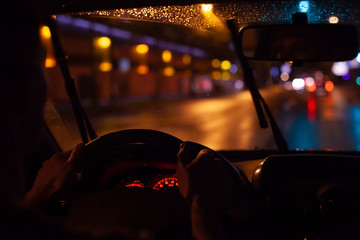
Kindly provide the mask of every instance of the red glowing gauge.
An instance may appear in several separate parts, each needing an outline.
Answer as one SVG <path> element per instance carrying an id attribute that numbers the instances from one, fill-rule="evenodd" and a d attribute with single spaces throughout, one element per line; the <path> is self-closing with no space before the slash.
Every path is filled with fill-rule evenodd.
<path id="1" fill-rule="evenodd" d="M 141 188 L 145 187 L 143 183 L 142 182 L 138 180 L 134 180 L 134 181 L 124 183 L 124 184 L 121 185 L 124 187 L 139 187 Z"/>
<path id="2" fill-rule="evenodd" d="M 178 187 L 178 182 L 177 178 L 175 174 L 172 175 L 160 176 L 157 178 L 156 179 L 155 184 L 153 184 L 152 188 L 156 190 L 159 190 L 171 188 Z"/>

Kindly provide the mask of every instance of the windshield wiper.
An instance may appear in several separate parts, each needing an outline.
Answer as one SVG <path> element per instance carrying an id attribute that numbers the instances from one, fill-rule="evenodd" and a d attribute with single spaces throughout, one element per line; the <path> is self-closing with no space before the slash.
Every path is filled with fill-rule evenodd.
<path id="1" fill-rule="evenodd" d="M 237 28 L 234 20 L 228 20 L 227 24 L 230 31 L 237 55 L 244 72 L 244 79 L 247 86 L 251 94 L 256 111 L 259 120 L 260 128 L 268 128 L 268 123 L 265 117 L 265 112 L 267 117 L 270 124 L 274 139 L 277 146 L 280 151 L 285 152 L 289 150 L 288 145 L 285 139 L 268 106 L 258 90 L 252 70 L 248 62 L 242 54 L 241 55 L 242 48 L 239 43 Z"/>
<path id="2" fill-rule="evenodd" d="M 46 22 L 49 28 L 51 33 L 51 37 L 55 53 L 56 59 L 61 69 L 64 79 L 66 91 L 70 99 L 76 120 L 80 133 L 83 142 L 86 143 L 93 139 L 97 138 L 96 133 L 82 106 L 78 96 L 76 88 L 74 83 L 74 79 L 71 76 L 66 62 L 66 58 L 59 40 L 59 37 L 57 32 L 55 20 L 51 17 L 47 17 Z"/>

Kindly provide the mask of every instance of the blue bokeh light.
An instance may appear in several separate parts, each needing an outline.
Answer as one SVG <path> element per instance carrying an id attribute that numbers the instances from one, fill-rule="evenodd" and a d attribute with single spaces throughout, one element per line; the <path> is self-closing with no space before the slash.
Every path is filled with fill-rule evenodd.
<path id="1" fill-rule="evenodd" d="M 360 85 L 360 77 L 357 77 L 356 80 L 357 85 Z"/>
<path id="2" fill-rule="evenodd" d="M 349 80 L 351 78 L 351 74 L 349 72 L 345 75 L 341 77 L 345 80 Z"/>
<path id="3" fill-rule="evenodd" d="M 309 11 L 310 5 L 309 1 L 300 1 L 299 6 L 299 8 L 300 12 L 305 13 Z"/>
<path id="4" fill-rule="evenodd" d="M 229 70 L 230 72 L 234 74 L 238 71 L 238 66 L 237 68 L 236 64 L 232 64 Z"/>
<path id="5" fill-rule="evenodd" d="M 280 69 L 282 73 L 283 72 L 287 72 L 286 73 L 290 74 L 292 69 L 291 68 L 289 65 L 285 64 L 283 64 Z"/>
<path id="6" fill-rule="evenodd" d="M 119 60 L 118 63 L 118 69 L 122 72 L 126 72 L 130 70 L 131 66 L 130 60 L 126 58 L 123 58 Z"/>
<path id="7" fill-rule="evenodd" d="M 278 67 L 273 66 L 270 70 L 270 73 L 272 77 L 278 77 L 279 75 L 279 71 Z"/>
<path id="8" fill-rule="evenodd" d="M 360 64 L 360 54 L 359 52 L 356 58 L 357 62 L 359 62 Z"/>

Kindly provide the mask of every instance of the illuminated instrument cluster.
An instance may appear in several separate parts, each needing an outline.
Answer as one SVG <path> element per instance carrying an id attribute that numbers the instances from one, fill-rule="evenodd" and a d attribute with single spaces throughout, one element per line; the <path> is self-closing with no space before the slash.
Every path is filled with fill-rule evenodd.
<path id="1" fill-rule="evenodd" d="M 169 174 L 163 175 L 165 174 L 160 174 L 155 177 L 144 183 L 143 181 L 138 180 L 134 180 L 126 182 L 121 183 L 119 187 L 141 187 L 150 188 L 156 190 L 164 190 L 177 189 L 178 187 L 178 182 L 177 178 L 175 174 Z"/>

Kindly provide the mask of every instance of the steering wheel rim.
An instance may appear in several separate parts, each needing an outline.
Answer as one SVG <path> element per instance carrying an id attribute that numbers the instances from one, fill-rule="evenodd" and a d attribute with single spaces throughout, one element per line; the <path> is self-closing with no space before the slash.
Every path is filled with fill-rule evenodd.
<path id="1" fill-rule="evenodd" d="M 157 150 L 159 152 L 165 152 L 169 155 L 174 156 L 174 159 L 170 159 L 176 163 L 176 156 L 179 150 L 180 145 L 183 141 L 169 134 L 160 131 L 147 129 L 128 129 L 110 133 L 100 137 L 86 144 L 83 155 L 83 159 L 79 166 L 82 173 L 81 181 L 80 183 L 81 189 L 87 192 L 93 191 L 96 187 L 96 182 L 103 167 L 111 163 L 104 161 L 99 161 L 99 159 L 106 160 L 109 155 L 127 147 L 131 146 L 144 149 L 146 147 Z M 140 155 L 143 154 L 140 150 L 136 154 Z"/>
<path id="2" fill-rule="evenodd" d="M 99 174 L 107 162 L 99 162 L 99 159 L 105 159 L 108 154 L 122 148 L 125 148 L 132 144 L 137 145 L 145 145 L 156 150 L 156 152 L 166 152 L 166 156 L 173 156 L 171 163 L 176 163 L 177 159 L 177 155 L 180 145 L 183 141 L 172 135 L 160 131 L 148 129 L 126 129 L 104 135 L 86 144 L 83 156 L 83 160 L 80 164 L 80 168 L 83 174 L 80 183 L 80 187 L 83 192 L 91 192 L 96 190 L 98 181 Z M 245 189 L 252 190 L 251 184 L 249 182 L 244 173 L 235 168 L 227 159 L 215 151 L 203 145 L 192 142 L 184 142 L 187 144 L 194 150 L 194 158 L 201 149 L 208 149 L 215 153 L 216 156 L 225 162 L 225 166 L 230 170 L 235 177 L 238 185 Z M 136 153 L 141 155 L 141 152 Z"/>
<path id="3" fill-rule="evenodd" d="M 143 215 L 145 210 L 152 210 L 151 214 L 145 214 L 150 220 L 143 220 L 145 224 L 154 223 L 154 226 L 182 226 L 179 231 L 184 233 L 183 228 L 188 226 L 188 219 L 185 201 L 178 193 L 171 192 L 152 191 L 152 189 L 123 188 L 105 189 L 98 188 L 95 184 L 98 179 L 93 177 L 96 172 L 101 173 L 101 169 L 97 168 L 99 160 L 98 156 L 104 154 L 103 159 L 111 160 L 107 154 L 112 152 L 117 149 L 123 147 L 128 148 L 129 144 L 150 145 L 159 149 L 170 151 L 174 158 L 173 163 L 177 162 L 177 155 L 180 145 L 183 141 L 169 134 L 155 130 L 141 129 L 129 129 L 107 134 L 87 144 L 84 150 L 83 161 L 80 166 L 83 171 L 80 183 L 79 195 L 74 200 L 70 206 L 67 223 L 68 226 L 75 226 L 74 231 L 80 230 L 76 226 L 79 224 L 86 227 L 84 231 L 88 234 L 92 234 L 98 229 L 105 232 L 113 230 L 111 227 L 102 227 L 100 223 L 104 218 L 109 219 L 108 213 L 112 213 L 113 218 L 116 226 L 123 226 L 130 232 L 138 232 L 139 229 L 128 223 L 130 218 L 137 223 L 138 219 L 136 216 L 143 216 L 139 219 L 148 219 Z M 208 148 L 199 144 L 194 143 L 190 145 L 194 150 L 195 157 L 201 149 Z M 173 212 L 175 219 L 171 221 L 167 218 L 168 214 L 168 210 Z M 163 229 L 158 227 L 149 227 L 154 234 Z M 149 199 L 158 204 L 149 208 Z M 99 216 L 99 221 L 92 217 L 94 215 Z M 122 218 L 115 214 L 120 211 Z M 158 209 L 163 209 L 163 212 L 157 213 Z M 154 214 L 159 217 L 154 220 Z M 127 210 L 128 215 L 123 212 Z M 155 154 L 158 155 L 157 149 Z M 169 156 L 169 153 L 164 154 Z"/>

